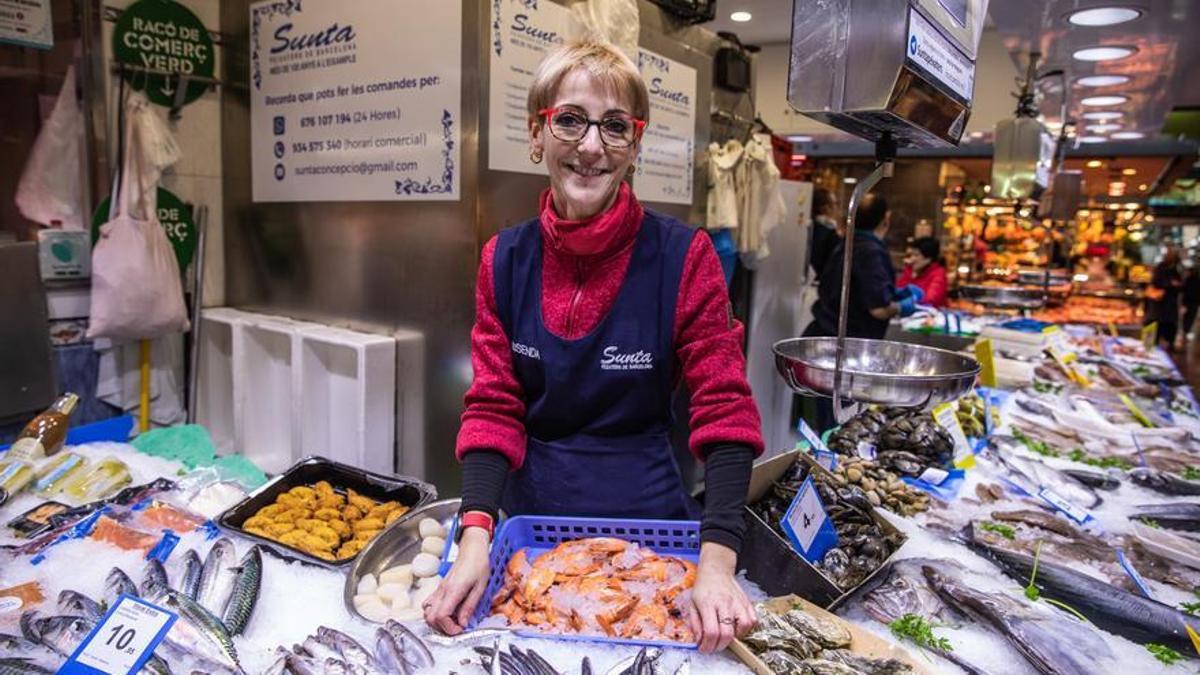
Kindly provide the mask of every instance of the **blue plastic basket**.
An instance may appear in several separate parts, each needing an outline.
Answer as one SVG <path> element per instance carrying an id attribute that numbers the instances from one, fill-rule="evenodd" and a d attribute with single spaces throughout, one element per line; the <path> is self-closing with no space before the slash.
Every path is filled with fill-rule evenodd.
<path id="1" fill-rule="evenodd" d="M 520 549 L 527 548 L 527 558 L 531 562 L 560 543 L 582 538 L 607 537 L 622 539 L 657 552 L 697 563 L 700 550 L 700 523 L 694 521 L 615 519 L 538 516 L 516 516 L 503 521 L 495 537 L 490 556 L 491 572 L 486 590 L 468 626 L 471 630 L 490 615 L 492 599 L 502 585 L 506 567 L 511 557 Z M 695 649 L 697 645 L 670 641 L 643 640 L 591 635 L 559 635 L 518 628 L 514 633 L 527 637 L 633 645 Z"/>

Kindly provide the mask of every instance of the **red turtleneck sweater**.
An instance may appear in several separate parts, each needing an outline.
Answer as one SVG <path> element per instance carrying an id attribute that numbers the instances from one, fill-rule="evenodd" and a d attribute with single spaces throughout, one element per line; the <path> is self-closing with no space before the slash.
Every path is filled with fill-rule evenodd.
<path id="1" fill-rule="evenodd" d="M 757 454 L 763 450 L 760 420 L 745 374 L 745 363 L 741 348 L 744 328 L 732 316 L 727 289 L 716 252 L 707 236 L 696 235 L 685 260 L 674 322 L 675 348 L 681 374 L 690 392 L 690 448 L 702 460 L 706 446 L 722 443 L 747 445 Z M 593 329 L 612 307 L 628 268 L 634 240 L 642 222 L 643 209 L 625 182 L 611 208 L 589 220 L 571 221 L 558 217 L 549 188 L 541 196 L 540 220 L 544 240 L 542 313 L 548 331 L 567 339 L 579 338 Z M 459 458 L 473 450 L 496 450 L 508 458 L 513 469 L 522 465 L 525 451 L 524 396 L 513 370 L 510 345 L 496 309 L 493 274 L 493 259 L 496 242 L 495 236 L 484 247 L 476 285 L 476 321 L 472 331 L 472 361 L 475 377 L 466 395 L 456 452 Z"/>

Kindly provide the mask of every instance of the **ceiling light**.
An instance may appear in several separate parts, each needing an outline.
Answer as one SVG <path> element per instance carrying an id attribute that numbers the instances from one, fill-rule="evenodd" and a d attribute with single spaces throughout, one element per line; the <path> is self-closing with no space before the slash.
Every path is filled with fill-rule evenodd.
<path id="1" fill-rule="evenodd" d="M 1122 170 L 1122 174 L 1126 176 L 1131 176 L 1136 175 L 1137 171 L 1133 168 L 1126 168 Z"/>
<path id="2" fill-rule="evenodd" d="M 1143 133 L 1134 131 L 1127 131 L 1123 132 L 1119 132 L 1112 134 L 1112 139 L 1125 140 L 1132 140 L 1141 139 L 1145 136 Z"/>
<path id="3" fill-rule="evenodd" d="M 794 143 L 805 143 L 813 141 L 813 137 L 809 135 L 792 135 L 787 138 Z"/>
<path id="4" fill-rule="evenodd" d="M 1122 118 L 1124 113 L 1117 111 L 1093 111 L 1091 112 L 1087 112 L 1082 115 L 1083 119 L 1098 121 L 1104 121 Z"/>
<path id="5" fill-rule="evenodd" d="M 1069 23 L 1080 26 L 1108 26 L 1131 21 L 1141 16 L 1141 11 L 1127 7 L 1098 7 L 1073 12 L 1067 16 Z"/>
<path id="6" fill-rule="evenodd" d="M 1075 81 L 1077 85 L 1089 87 L 1099 87 L 1112 86 L 1122 84 L 1129 82 L 1130 77 L 1123 75 L 1093 75 L 1079 78 Z"/>
<path id="7" fill-rule="evenodd" d="M 1124 203 L 1124 208 L 1127 210 L 1136 210 L 1140 208 L 1140 204 L 1135 202 Z"/>
<path id="8" fill-rule="evenodd" d="M 1148 184 L 1143 183 L 1138 186 L 1139 191 L 1145 191 L 1149 188 Z"/>
<path id="9" fill-rule="evenodd" d="M 1093 132 L 1102 134 L 1117 130 L 1121 128 L 1122 124 L 1098 124 L 1094 125 L 1089 125 L 1085 128 Z"/>
<path id="10" fill-rule="evenodd" d="M 742 11 L 737 11 L 730 14 L 730 19 L 735 22 L 743 23 L 744 22 L 748 22 L 752 19 L 752 15 L 750 12 Z"/>
<path id="11" fill-rule="evenodd" d="M 849 185 L 853 185 L 857 183 L 857 178 L 851 177 L 845 177 L 843 180 L 844 183 Z"/>
<path id="12" fill-rule="evenodd" d="M 1104 46 L 1102 47 L 1094 47 L 1081 49 L 1074 52 L 1073 57 L 1078 60 L 1092 62 L 1106 61 L 1119 59 L 1127 57 L 1134 53 L 1135 49 L 1131 47 Z"/>
<path id="13" fill-rule="evenodd" d="M 1102 95 L 1083 98 L 1081 104 L 1087 106 L 1106 106 L 1123 104 L 1129 100 L 1127 96 L 1121 95 Z"/>
<path id="14" fill-rule="evenodd" d="M 1086 163 L 1086 167 L 1091 168 L 1099 168 L 1103 166 L 1102 161 L 1098 160 L 1091 160 Z"/>
<path id="15" fill-rule="evenodd" d="M 1107 141 L 1106 137 L 1100 136 L 1083 136 L 1078 138 L 1079 143 L 1102 143 Z"/>
<path id="16" fill-rule="evenodd" d="M 1110 210 L 1118 210 L 1120 209 L 1120 205 L 1116 203 L 1111 203 L 1106 206 Z"/>

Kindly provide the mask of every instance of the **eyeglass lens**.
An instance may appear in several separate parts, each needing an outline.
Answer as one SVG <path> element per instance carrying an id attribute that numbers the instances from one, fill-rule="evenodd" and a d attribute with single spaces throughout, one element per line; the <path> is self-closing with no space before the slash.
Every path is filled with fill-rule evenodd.
<path id="1" fill-rule="evenodd" d="M 597 121 L 588 119 L 585 113 L 580 110 L 567 108 L 555 111 L 550 120 L 550 130 L 558 139 L 569 142 L 576 142 L 582 140 L 593 123 L 599 127 L 601 139 L 606 145 L 617 147 L 625 147 L 632 144 L 635 139 L 636 127 L 632 117 L 618 113 L 610 113 Z"/>

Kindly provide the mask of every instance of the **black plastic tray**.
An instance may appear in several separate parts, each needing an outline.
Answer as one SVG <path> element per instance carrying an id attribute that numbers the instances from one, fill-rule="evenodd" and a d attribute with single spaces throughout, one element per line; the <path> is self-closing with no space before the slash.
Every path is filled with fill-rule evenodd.
<path id="1" fill-rule="evenodd" d="M 804 452 L 791 451 L 757 463 L 753 469 L 749 500 L 744 512 L 748 527 L 739 558 L 739 567 L 744 568 L 748 578 L 758 584 L 763 591 L 773 597 L 796 594 L 821 607 L 832 611 L 858 589 L 869 583 L 891 564 L 896 554 L 896 550 L 874 571 L 855 587 L 843 589 L 796 552 L 788 542 L 752 511 L 749 505 L 762 497 L 767 489 L 796 462 L 805 462 L 810 472 L 828 473 Z M 872 509 L 870 513 L 875 522 L 887 532 L 898 536 L 902 543 L 908 539 L 876 509 Z"/>
<path id="2" fill-rule="evenodd" d="M 349 488 L 362 495 L 378 501 L 396 501 L 413 509 L 436 500 L 437 494 L 435 487 L 413 477 L 391 476 L 368 471 L 317 456 L 310 456 L 301 460 L 251 494 L 245 499 L 221 514 L 217 522 L 223 528 L 267 546 L 282 557 L 333 569 L 341 569 L 349 566 L 357 558 L 357 554 L 344 560 L 330 561 L 309 554 L 301 550 L 243 530 L 242 525 L 262 508 L 275 502 L 278 496 L 296 486 L 313 484 L 321 480 L 327 481 L 340 493 Z M 399 521 L 410 517 L 406 514 Z"/>

